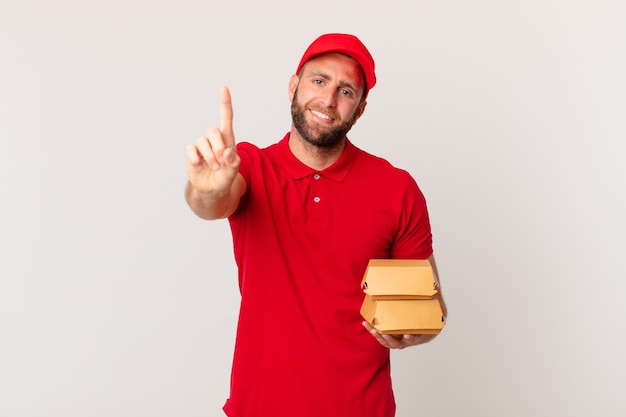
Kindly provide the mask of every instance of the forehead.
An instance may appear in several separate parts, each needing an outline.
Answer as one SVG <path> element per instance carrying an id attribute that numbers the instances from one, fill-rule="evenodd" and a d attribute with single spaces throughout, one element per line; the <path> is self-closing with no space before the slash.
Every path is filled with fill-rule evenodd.
<path id="1" fill-rule="evenodd" d="M 311 73 L 316 72 L 320 72 L 332 78 L 351 83 L 359 87 L 364 87 L 364 75 L 360 66 L 356 60 L 347 55 L 339 53 L 328 53 L 313 58 L 308 61 L 303 68 L 303 75 L 306 76 Z"/>

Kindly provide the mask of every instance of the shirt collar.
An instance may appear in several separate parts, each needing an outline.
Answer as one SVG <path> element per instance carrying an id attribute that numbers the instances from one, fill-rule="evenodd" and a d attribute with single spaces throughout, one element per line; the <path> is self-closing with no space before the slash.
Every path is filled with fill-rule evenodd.
<path id="1" fill-rule="evenodd" d="M 296 158 L 289 147 L 289 141 L 290 133 L 287 133 L 283 139 L 278 144 L 279 150 L 282 155 L 285 162 L 284 166 L 289 175 L 295 179 L 300 179 L 313 174 L 318 173 L 336 182 L 342 182 L 346 177 L 356 158 L 357 150 L 355 146 L 346 138 L 345 143 L 345 147 L 341 155 L 337 161 L 326 169 L 319 171 L 313 169 L 309 167 Z"/>

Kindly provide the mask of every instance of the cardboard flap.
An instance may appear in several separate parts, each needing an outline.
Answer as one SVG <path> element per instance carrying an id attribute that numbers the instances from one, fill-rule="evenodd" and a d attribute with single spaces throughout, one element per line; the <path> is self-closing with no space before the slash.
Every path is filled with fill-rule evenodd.
<path id="1" fill-rule="evenodd" d="M 436 282 L 434 273 L 429 260 L 374 259 L 369 261 L 368 266 L 364 275 L 361 285 L 365 293 L 376 299 L 430 299 L 437 293 Z"/>

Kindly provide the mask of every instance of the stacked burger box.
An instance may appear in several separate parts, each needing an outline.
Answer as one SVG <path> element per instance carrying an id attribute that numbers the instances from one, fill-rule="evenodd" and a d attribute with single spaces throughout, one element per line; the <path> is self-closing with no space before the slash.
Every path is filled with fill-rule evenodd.
<path id="1" fill-rule="evenodd" d="M 440 301 L 437 296 L 438 292 L 437 280 L 429 260 L 371 259 L 360 284 L 365 294 L 360 313 L 380 334 L 438 334 L 445 325 L 445 319 Z"/>

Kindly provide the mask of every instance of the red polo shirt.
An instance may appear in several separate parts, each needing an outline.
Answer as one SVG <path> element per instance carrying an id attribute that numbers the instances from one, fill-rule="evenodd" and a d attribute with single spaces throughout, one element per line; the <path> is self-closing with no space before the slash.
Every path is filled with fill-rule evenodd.
<path id="1" fill-rule="evenodd" d="M 240 171 L 247 184 L 247 190 L 236 213 L 230 217 L 241 295 L 240 313 L 233 361 L 230 397 L 223 408 L 228 417 L 390 417 L 396 414 L 390 376 L 389 350 L 381 346 L 361 325 L 360 307 L 363 297 L 360 283 L 368 261 L 373 258 L 402 258 L 425 259 L 432 254 L 432 239 L 425 200 L 416 183 L 407 172 L 393 167 L 387 161 L 364 152 L 348 141 L 345 150 L 337 162 L 323 171 L 316 171 L 302 164 L 289 150 L 287 134 L 282 141 L 262 150 L 248 143 L 237 144 L 241 159 Z"/>

